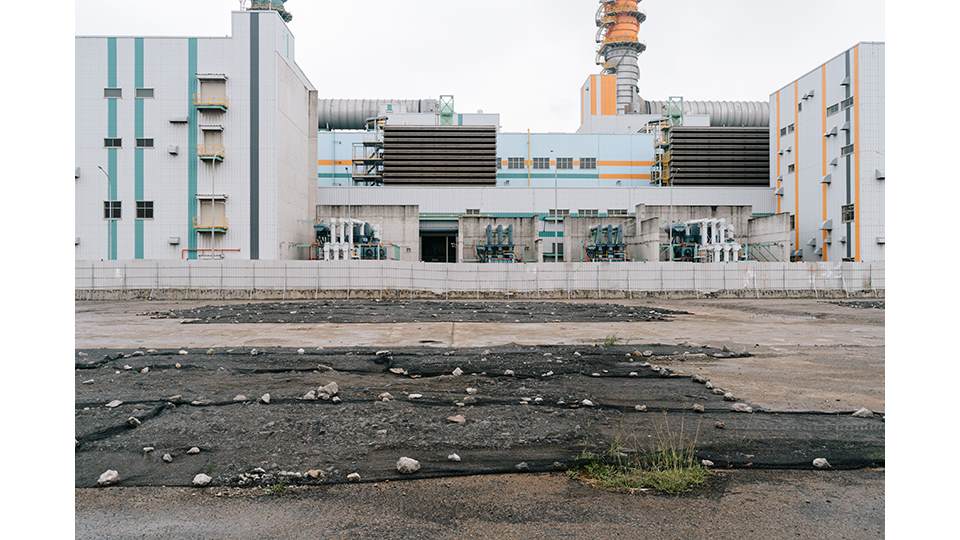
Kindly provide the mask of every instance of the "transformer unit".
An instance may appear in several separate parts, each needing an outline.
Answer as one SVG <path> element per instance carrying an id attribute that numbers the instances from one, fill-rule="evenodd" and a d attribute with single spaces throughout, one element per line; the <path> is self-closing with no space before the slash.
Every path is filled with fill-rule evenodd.
<path id="1" fill-rule="evenodd" d="M 598 225 L 590 228 L 590 242 L 586 247 L 586 259 L 590 262 L 626 262 L 626 246 L 622 227 L 613 225 L 602 226 Z"/>
<path id="2" fill-rule="evenodd" d="M 672 254 L 672 260 L 676 261 L 697 262 L 734 262 L 739 260 L 743 250 L 742 245 L 735 241 L 733 227 L 722 218 L 718 219 L 707 219 L 693 220 L 669 226 L 665 229 L 670 235 Z"/>
<path id="3" fill-rule="evenodd" d="M 315 225 L 316 238 L 311 251 L 311 258 L 318 260 L 386 260 L 386 252 L 382 245 L 377 226 L 372 225 L 367 222 L 353 219 L 331 218 L 328 223 L 319 223 Z"/>
<path id="4" fill-rule="evenodd" d="M 511 225 L 504 228 L 503 225 L 499 225 L 495 228 L 488 224 L 486 228 L 485 243 L 477 245 L 477 252 L 478 258 L 481 263 L 512 263 L 517 262 L 515 252 L 515 245 L 513 239 L 513 226 Z"/>

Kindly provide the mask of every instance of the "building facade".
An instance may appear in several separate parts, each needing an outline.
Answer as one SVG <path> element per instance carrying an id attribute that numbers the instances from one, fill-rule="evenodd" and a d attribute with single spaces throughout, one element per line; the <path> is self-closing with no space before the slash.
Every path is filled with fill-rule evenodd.
<path id="1" fill-rule="evenodd" d="M 794 223 L 793 258 L 806 261 L 835 261 L 880 262 L 884 261 L 885 103 L 884 43 L 865 42 L 855 46 L 773 93 L 770 98 L 771 182 L 776 194 L 776 211 L 792 214 Z"/>
<path id="2" fill-rule="evenodd" d="M 233 12 L 231 36 L 214 38 L 81 36 L 76 38 L 76 258 L 94 260 L 232 258 L 255 259 L 301 259 L 300 246 L 310 242 L 316 192 L 316 91 L 294 60 L 294 37 L 276 10 Z"/>

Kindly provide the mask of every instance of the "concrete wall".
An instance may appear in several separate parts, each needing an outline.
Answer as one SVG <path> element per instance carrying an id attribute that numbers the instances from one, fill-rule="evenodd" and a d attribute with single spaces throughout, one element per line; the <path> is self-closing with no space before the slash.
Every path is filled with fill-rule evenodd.
<path id="1" fill-rule="evenodd" d="M 365 221 L 375 226 L 379 226 L 381 240 L 386 250 L 388 259 L 404 261 L 419 261 L 420 253 L 420 232 L 419 209 L 416 205 L 367 205 L 363 206 L 329 205 L 319 204 L 316 208 L 316 222 L 328 222 L 329 218 L 349 218 Z"/>
<path id="2" fill-rule="evenodd" d="M 513 226 L 513 238 L 515 245 L 515 254 L 520 262 L 538 262 L 536 238 L 537 240 L 539 220 L 534 217 L 501 217 L 465 215 L 459 218 L 458 255 L 458 261 L 466 263 L 478 262 L 476 246 L 486 242 L 486 228 L 489 224 L 494 228 L 502 225 L 505 229 L 509 226 Z"/>
<path id="3" fill-rule="evenodd" d="M 741 243 L 750 246 L 756 252 L 749 257 L 753 260 L 772 261 L 789 261 L 792 229 L 792 217 L 788 214 L 778 214 L 770 216 L 757 217 L 749 220 L 747 234 L 745 238 L 740 239 Z"/>
<path id="4" fill-rule="evenodd" d="M 637 245 L 637 258 L 633 260 L 645 262 L 655 262 L 660 260 L 660 251 L 661 229 L 659 216 L 641 220 L 637 219 L 639 229 L 636 241 Z"/>
<path id="5" fill-rule="evenodd" d="M 564 219 L 564 244 L 565 262 L 586 262 L 586 245 L 590 239 L 590 229 L 595 226 L 601 226 L 612 225 L 621 227 L 623 231 L 624 241 L 627 245 L 627 256 L 629 260 L 639 260 L 640 254 L 640 248 L 636 234 L 637 230 L 636 220 L 634 216 L 601 217 L 570 216 Z"/>

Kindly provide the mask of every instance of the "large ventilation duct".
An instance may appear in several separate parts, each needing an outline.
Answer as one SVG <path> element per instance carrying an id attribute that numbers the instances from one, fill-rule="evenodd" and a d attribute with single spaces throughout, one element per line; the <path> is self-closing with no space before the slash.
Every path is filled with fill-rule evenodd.
<path id="1" fill-rule="evenodd" d="M 638 55 L 645 50 L 645 45 L 639 42 L 639 32 L 640 24 L 645 21 L 645 15 L 638 10 L 639 0 L 601 0 L 596 16 L 598 52 L 597 63 L 602 66 L 604 74 L 617 74 L 617 114 L 635 113 L 639 101 L 638 92 L 638 82 L 639 78 Z"/>
<path id="2" fill-rule="evenodd" d="M 406 100 L 375 99 L 320 99 L 318 103 L 319 129 L 332 130 L 365 129 L 367 120 L 378 116 L 389 108 L 398 113 L 436 113 L 438 109 L 438 101 L 434 99 Z"/>
<path id="3" fill-rule="evenodd" d="M 769 104 L 765 102 L 695 101 L 683 101 L 683 109 L 684 115 L 710 115 L 710 127 L 769 127 Z M 667 115 L 668 101 L 645 101 L 640 112 L 644 114 L 652 114 Z"/>

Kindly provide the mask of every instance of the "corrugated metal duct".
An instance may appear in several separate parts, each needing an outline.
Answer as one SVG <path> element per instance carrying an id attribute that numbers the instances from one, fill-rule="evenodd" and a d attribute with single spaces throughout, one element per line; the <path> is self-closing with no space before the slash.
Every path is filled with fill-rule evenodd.
<path id="1" fill-rule="evenodd" d="M 684 101 L 684 114 L 695 115 L 710 115 L 710 127 L 769 127 L 769 104 L 765 102 L 733 101 Z M 646 101 L 641 110 L 648 114 L 665 114 L 667 109 L 667 101 Z"/>
<path id="2" fill-rule="evenodd" d="M 320 99 L 318 103 L 319 115 L 319 129 L 328 130 L 365 129 L 367 119 L 380 115 L 382 110 L 389 104 L 393 105 L 396 113 L 435 113 L 438 109 L 438 101 L 434 99 L 405 100 L 401 99 Z"/>

